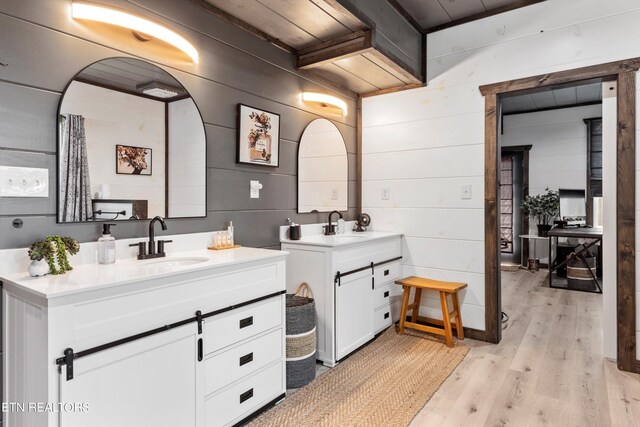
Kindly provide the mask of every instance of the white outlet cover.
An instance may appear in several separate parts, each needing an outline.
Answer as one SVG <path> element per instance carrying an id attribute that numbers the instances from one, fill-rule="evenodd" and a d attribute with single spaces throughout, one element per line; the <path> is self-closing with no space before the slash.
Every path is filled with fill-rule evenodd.
<path id="1" fill-rule="evenodd" d="M 384 200 L 389 200 L 390 198 L 390 188 L 388 187 L 383 187 L 381 193 L 381 199 Z"/>
<path id="2" fill-rule="evenodd" d="M 260 191 L 263 187 L 263 186 L 259 181 L 255 180 L 250 180 L 250 198 L 259 198 L 260 196 Z"/>
<path id="3" fill-rule="evenodd" d="M 465 184 L 467 185 L 462 185 L 461 190 L 461 198 L 464 199 L 471 199 L 472 197 L 472 186 L 469 184 Z"/>
<path id="4" fill-rule="evenodd" d="M 49 173 L 48 169 L 42 168 L 14 167 L 6 166 L 0 166 L 0 197 L 41 197 L 45 198 L 49 196 L 49 190 L 48 186 L 49 180 Z"/>
<path id="5" fill-rule="evenodd" d="M 331 191 L 331 200 L 338 200 L 338 189 L 336 188 L 332 188 Z"/>

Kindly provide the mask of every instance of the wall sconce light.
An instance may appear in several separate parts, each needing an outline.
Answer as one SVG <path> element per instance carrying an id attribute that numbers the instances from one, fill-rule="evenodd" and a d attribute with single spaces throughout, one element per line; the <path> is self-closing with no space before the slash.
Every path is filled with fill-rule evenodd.
<path id="1" fill-rule="evenodd" d="M 347 106 L 346 102 L 334 96 L 321 93 L 313 92 L 302 92 L 302 100 L 305 102 L 316 103 L 322 108 L 328 108 L 331 112 L 345 116 L 347 115 Z"/>
<path id="2" fill-rule="evenodd" d="M 127 12 L 91 3 L 74 1 L 72 4 L 71 14 L 72 18 L 95 21 L 130 29 L 134 34 L 141 33 L 163 41 L 175 47 L 191 57 L 194 63 L 198 63 L 199 56 L 197 51 L 193 45 L 184 38 L 175 32 L 161 25 L 144 18 L 133 15 Z"/>

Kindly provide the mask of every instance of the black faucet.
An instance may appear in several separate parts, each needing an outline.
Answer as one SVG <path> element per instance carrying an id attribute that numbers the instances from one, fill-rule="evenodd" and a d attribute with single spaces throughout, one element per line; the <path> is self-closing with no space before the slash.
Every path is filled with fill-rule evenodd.
<path id="1" fill-rule="evenodd" d="M 336 225 L 332 225 L 332 216 L 334 213 L 338 214 L 340 220 L 344 217 L 343 216 L 339 211 L 335 210 L 331 212 L 330 211 L 328 218 L 328 224 L 325 226 L 323 226 L 324 231 L 324 235 L 335 235 L 336 233 Z"/>
<path id="2" fill-rule="evenodd" d="M 149 227 L 149 231 L 148 254 L 146 251 L 146 241 L 128 245 L 131 246 L 138 246 L 139 249 L 137 258 L 140 260 L 152 258 L 165 257 L 164 245 L 173 241 L 171 240 L 159 240 L 156 249 L 155 236 L 155 223 L 160 222 L 162 229 L 166 231 L 167 227 L 164 219 L 160 216 L 155 216 L 150 222 Z"/>

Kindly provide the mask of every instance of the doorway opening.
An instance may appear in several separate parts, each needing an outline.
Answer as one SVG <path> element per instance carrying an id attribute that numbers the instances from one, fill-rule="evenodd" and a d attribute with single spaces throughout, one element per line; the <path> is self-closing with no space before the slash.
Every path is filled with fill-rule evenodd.
<path id="1" fill-rule="evenodd" d="M 615 178 L 614 191 L 616 196 L 613 208 L 606 211 L 614 218 L 615 246 L 611 253 L 615 254 L 614 266 L 615 278 L 616 349 L 618 369 L 640 373 L 640 364 L 636 358 L 635 279 L 635 135 L 636 131 L 635 114 L 636 73 L 640 67 L 640 57 L 621 61 L 481 86 L 480 90 L 485 97 L 485 321 L 486 341 L 498 343 L 502 338 L 501 320 L 502 294 L 500 274 L 501 241 L 500 234 L 500 163 L 501 159 L 499 133 L 502 127 L 500 109 L 500 98 L 536 92 L 542 89 L 560 89 L 581 84 L 615 82 L 615 164 Z"/>

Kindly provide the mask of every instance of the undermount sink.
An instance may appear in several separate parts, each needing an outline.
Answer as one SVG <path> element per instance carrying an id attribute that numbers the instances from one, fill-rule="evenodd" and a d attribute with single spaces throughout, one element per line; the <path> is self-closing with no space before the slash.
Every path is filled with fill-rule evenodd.
<path id="1" fill-rule="evenodd" d="M 143 266 L 146 267 L 162 267 L 171 268 L 187 266 L 198 264 L 205 262 L 209 260 L 208 258 L 198 257 L 193 257 L 191 258 L 166 258 L 145 263 Z"/>

